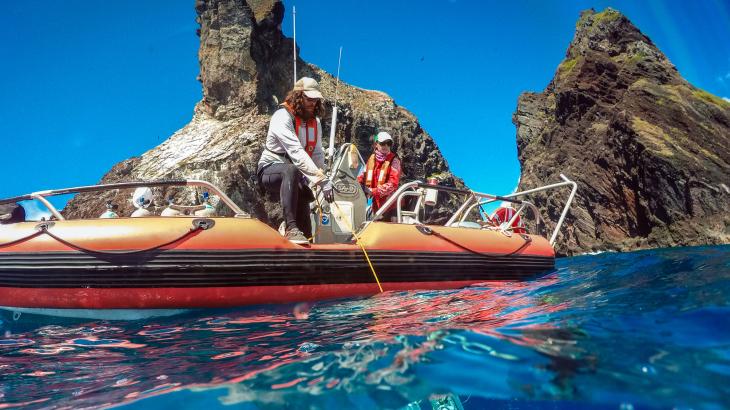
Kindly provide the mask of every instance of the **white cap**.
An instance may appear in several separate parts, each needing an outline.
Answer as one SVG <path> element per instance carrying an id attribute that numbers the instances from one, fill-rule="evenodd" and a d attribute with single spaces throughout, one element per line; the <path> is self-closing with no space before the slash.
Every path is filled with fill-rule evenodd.
<path id="1" fill-rule="evenodd" d="M 376 135 L 375 142 L 382 143 L 386 142 L 387 141 L 393 141 L 393 139 L 389 133 L 381 131 Z"/>
<path id="2" fill-rule="evenodd" d="M 151 204 L 153 196 L 151 189 L 147 187 L 138 187 L 132 195 L 132 199 L 133 205 L 137 208 L 145 208 Z"/>
<path id="3" fill-rule="evenodd" d="M 316 99 L 322 99 L 323 96 L 319 90 L 319 86 L 317 81 L 311 78 L 307 77 L 301 77 L 295 84 L 293 90 L 296 91 L 303 91 L 305 95 L 309 98 Z"/>
<path id="4" fill-rule="evenodd" d="M 508 201 L 502 201 L 500 205 L 500 207 L 505 208 L 512 208 L 512 203 Z"/>

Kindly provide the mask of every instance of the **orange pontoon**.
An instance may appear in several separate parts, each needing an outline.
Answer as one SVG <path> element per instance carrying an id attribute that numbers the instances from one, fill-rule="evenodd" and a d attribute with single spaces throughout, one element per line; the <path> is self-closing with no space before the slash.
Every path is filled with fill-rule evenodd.
<path id="1" fill-rule="evenodd" d="M 412 182 L 403 186 L 391 200 L 398 201 L 409 195 L 417 198 L 416 208 L 421 207 L 428 189 L 436 189 L 465 194 L 469 197 L 444 227 L 419 223 L 418 210 L 404 211 L 398 206 L 398 222 L 358 222 L 356 208 L 341 195 L 330 209 L 323 210 L 313 219 L 317 232 L 312 245 L 301 246 L 288 241 L 275 230 L 240 210 L 225 194 L 208 182 L 183 180 L 110 184 L 41 192 L 1 201 L 0 204 L 34 199 L 46 204 L 52 215 L 51 220 L 0 224 L 0 307 L 11 311 L 85 317 L 136 318 L 119 310 L 148 310 L 153 314 L 175 313 L 180 309 L 229 307 L 255 304 L 309 301 L 343 297 L 372 295 L 381 291 L 458 288 L 486 281 L 525 279 L 553 269 L 555 256 L 551 241 L 540 235 L 511 233 L 509 229 L 466 221 L 466 215 L 481 204 L 499 199 L 512 201 L 519 205 L 518 216 L 525 209 L 534 208 L 529 202 L 517 199 L 522 193 L 501 197 Z M 160 216 L 67 220 L 45 198 L 52 195 L 138 187 L 165 187 L 169 185 L 201 186 L 219 198 L 219 206 L 228 205 L 237 216 L 231 217 Z M 344 177 L 336 183 L 339 193 L 350 192 Z M 573 184 L 567 177 L 565 182 L 547 188 Z M 361 226 L 354 234 L 351 226 Z"/>

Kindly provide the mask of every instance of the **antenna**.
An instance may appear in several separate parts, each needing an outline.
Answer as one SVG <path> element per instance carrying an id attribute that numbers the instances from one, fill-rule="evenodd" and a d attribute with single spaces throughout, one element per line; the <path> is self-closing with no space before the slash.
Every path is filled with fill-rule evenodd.
<path id="1" fill-rule="evenodd" d="M 297 58 L 296 35 L 296 9 L 294 5 L 293 8 L 293 75 L 294 73 L 293 80 L 294 84 L 296 84 L 297 78 Z"/>
<path id="2" fill-rule="evenodd" d="M 337 110 L 338 89 L 342 52 L 342 46 L 340 46 L 339 53 L 337 73 L 335 91 L 335 95 L 333 107 L 331 127 L 330 130 L 330 137 L 328 150 L 328 154 L 329 158 L 333 158 L 334 154 L 335 131 L 336 131 L 337 116 L 338 108 Z"/>

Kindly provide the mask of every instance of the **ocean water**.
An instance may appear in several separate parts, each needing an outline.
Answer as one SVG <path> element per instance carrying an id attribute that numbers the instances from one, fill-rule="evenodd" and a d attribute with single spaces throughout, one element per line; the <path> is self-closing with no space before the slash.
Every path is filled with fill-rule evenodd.
<path id="1" fill-rule="evenodd" d="M 345 299 L 312 304 L 264 306 L 237 309 L 197 311 L 178 316 L 129 322 L 79 321 L 4 315 L 0 324 L 0 408 L 89 408 L 118 406 L 123 409 L 205 408 L 278 409 L 538 409 L 730 409 L 730 246 L 670 249 L 558 259 L 556 270 L 540 279 L 519 283 L 489 283 L 460 290 L 387 293 L 368 298 Z"/>

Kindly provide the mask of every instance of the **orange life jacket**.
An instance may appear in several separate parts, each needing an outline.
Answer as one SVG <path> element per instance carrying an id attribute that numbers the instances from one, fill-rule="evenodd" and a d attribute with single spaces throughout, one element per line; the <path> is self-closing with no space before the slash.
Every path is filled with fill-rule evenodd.
<path id="1" fill-rule="evenodd" d="M 305 143 L 304 147 L 307 154 L 311 157 L 316 146 L 318 137 L 318 131 L 317 122 L 316 118 L 312 118 L 306 121 L 306 126 L 302 126 L 303 121 L 300 117 L 295 117 L 295 129 L 296 133 L 300 140 L 304 139 Z"/>
<path id="2" fill-rule="evenodd" d="M 379 169 L 376 169 L 376 159 L 375 154 L 371 155 L 367 163 L 365 173 L 365 185 L 370 188 L 373 189 L 382 184 L 386 181 L 389 174 L 391 162 L 395 157 L 395 153 L 391 152 L 386 157 L 385 161 L 380 165 Z M 377 178 L 373 178 L 375 173 L 378 173 Z"/>

